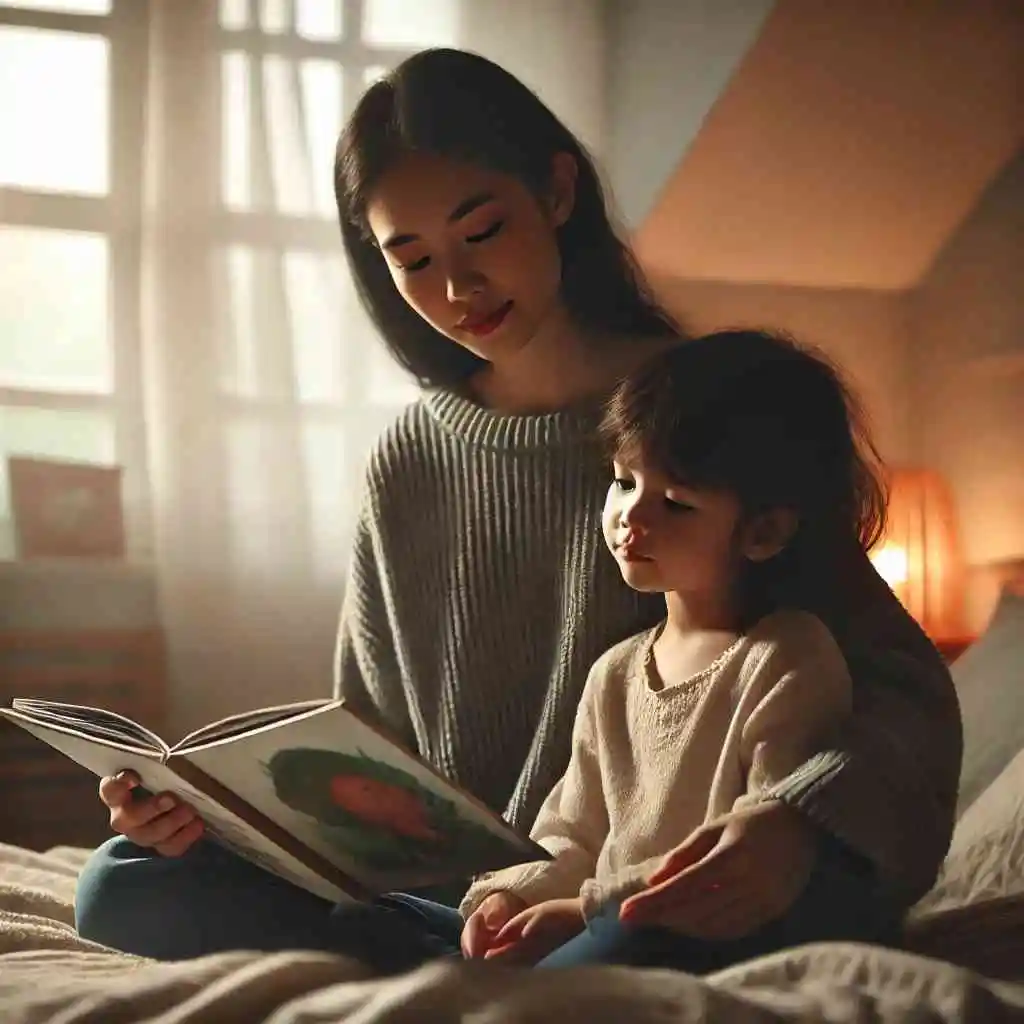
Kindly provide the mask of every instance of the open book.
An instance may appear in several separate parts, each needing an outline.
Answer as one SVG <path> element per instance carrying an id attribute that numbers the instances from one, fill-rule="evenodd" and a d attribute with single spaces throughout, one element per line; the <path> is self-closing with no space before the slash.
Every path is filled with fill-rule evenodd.
<path id="1" fill-rule="evenodd" d="M 365 900 L 377 894 L 444 882 L 526 861 L 549 859 L 549 855 L 474 798 L 443 778 L 425 762 L 402 748 L 341 701 L 312 701 L 261 709 L 224 719 L 189 734 L 174 746 L 127 718 L 99 709 L 34 699 L 17 699 L 0 714 L 101 777 L 132 768 L 150 793 L 171 791 L 193 806 L 205 821 L 207 834 L 257 865 L 330 901 Z"/>

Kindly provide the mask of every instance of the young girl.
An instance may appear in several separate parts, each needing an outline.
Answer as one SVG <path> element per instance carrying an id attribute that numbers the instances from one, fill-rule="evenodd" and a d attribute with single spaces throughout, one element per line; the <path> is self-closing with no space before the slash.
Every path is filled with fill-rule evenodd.
<path id="1" fill-rule="evenodd" d="M 575 138 L 525 86 L 488 60 L 458 51 L 436 49 L 407 60 L 361 98 L 339 143 L 336 176 L 343 239 L 358 289 L 392 353 L 421 383 L 425 393 L 386 433 L 369 460 L 340 628 L 335 692 L 374 711 L 416 750 L 521 827 L 528 827 L 568 761 L 573 720 L 589 667 L 610 645 L 659 621 L 661 599 L 631 590 L 599 547 L 599 523 L 609 467 L 592 441 L 602 401 L 623 376 L 679 340 L 676 328 L 649 295 L 627 249 L 612 230 L 594 165 Z M 724 832 L 703 831 L 700 842 L 730 843 L 758 872 L 812 860 L 816 822 L 837 824 L 847 841 L 904 883 L 909 897 L 928 888 L 948 845 L 955 795 L 959 737 L 956 702 L 941 660 L 864 559 L 848 568 L 842 585 L 859 611 L 844 639 L 862 709 L 841 739 L 778 786 L 778 799 Z M 98 849 L 80 878 L 76 914 L 82 935 L 141 954 L 176 959 L 229 948 L 337 948 L 331 906 L 202 841 L 202 821 L 167 794 L 133 800 L 136 780 L 127 775 L 100 784 L 117 837 Z M 915 840 L 903 845 L 861 808 L 866 791 L 888 800 Z M 862 634 L 873 640 L 855 666 L 851 654 Z M 882 729 L 873 715 L 880 702 L 892 703 Z"/>
<path id="2" fill-rule="evenodd" d="M 900 904 L 862 857 L 823 835 L 816 870 L 795 903 L 766 925 L 747 929 L 745 903 L 763 898 L 727 867 L 707 879 L 707 896 L 691 891 L 667 857 L 703 824 L 755 807 L 789 774 L 837 735 L 852 713 L 853 681 L 828 623 L 842 624 L 845 601 L 834 585 L 852 551 L 867 553 L 884 526 L 884 493 L 876 472 L 876 456 L 839 378 L 824 360 L 781 338 L 755 331 L 712 335 L 679 347 L 621 385 L 614 395 L 601 428 L 616 471 L 604 508 L 604 538 L 627 584 L 644 593 L 664 593 L 667 617 L 661 624 L 613 647 L 593 666 L 577 713 L 570 765 L 541 808 L 532 835 L 555 859 L 498 871 L 475 882 L 461 905 L 469 920 L 462 946 L 469 956 L 502 956 L 556 967 L 600 962 L 675 967 L 699 973 L 788 945 L 828 938 L 881 941 L 897 939 Z M 727 936 L 726 941 L 698 941 L 702 935 Z"/>

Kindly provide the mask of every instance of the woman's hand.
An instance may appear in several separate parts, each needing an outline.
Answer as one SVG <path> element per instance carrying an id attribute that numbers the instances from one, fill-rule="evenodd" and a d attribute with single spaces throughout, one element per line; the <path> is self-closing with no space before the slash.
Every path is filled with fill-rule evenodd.
<path id="1" fill-rule="evenodd" d="M 467 958 L 476 958 L 486 956 L 499 933 L 516 915 L 526 908 L 526 902 L 509 891 L 498 891 L 485 898 L 467 920 L 462 933 L 461 944 L 463 955 Z"/>
<path id="2" fill-rule="evenodd" d="M 520 964 L 534 964 L 583 931 L 585 925 L 580 898 L 549 900 L 527 908 L 511 919 L 496 937 L 486 955 L 487 960 L 498 958 L 505 962 Z"/>
<path id="3" fill-rule="evenodd" d="M 102 779 L 99 786 L 99 797 L 110 810 L 110 827 L 139 846 L 152 848 L 162 855 L 171 857 L 183 855 L 203 833 L 203 823 L 194 809 L 168 793 L 134 799 L 131 792 L 140 785 L 140 780 L 134 772 L 126 771 Z"/>
<path id="4" fill-rule="evenodd" d="M 698 829 L 666 857 L 648 881 L 648 887 L 622 903 L 619 920 L 632 926 L 661 926 L 704 940 L 729 940 L 743 937 L 787 913 L 809 880 L 817 855 L 817 828 L 798 811 L 780 801 L 768 801 L 728 814 Z"/>

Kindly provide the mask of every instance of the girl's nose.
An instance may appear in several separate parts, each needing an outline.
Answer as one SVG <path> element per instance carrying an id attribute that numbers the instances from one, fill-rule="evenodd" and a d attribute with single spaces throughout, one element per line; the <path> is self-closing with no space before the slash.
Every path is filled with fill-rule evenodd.
<path id="1" fill-rule="evenodd" d="M 639 502 L 635 502 L 623 510 L 620 516 L 620 526 L 637 535 L 642 535 L 648 532 L 649 528 L 646 516 L 639 506 Z"/>

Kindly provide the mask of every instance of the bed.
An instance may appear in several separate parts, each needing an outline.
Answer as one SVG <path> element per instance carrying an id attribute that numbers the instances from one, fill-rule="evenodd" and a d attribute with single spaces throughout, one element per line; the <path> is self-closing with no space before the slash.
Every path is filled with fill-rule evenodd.
<path id="1" fill-rule="evenodd" d="M 87 851 L 64 847 L 38 853 L 0 844 L 0 1020 L 5 1024 L 360 1024 L 413 1021 L 558 1024 L 565 1019 L 660 1024 L 701 1021 L 737 1024 L 798 1021 L 836 1024 L 901 1021 L 988 1024 L 1024 1020 L 1024 585 L 1009 583 L 985 634 L 953 667 L 966 725 L 959 821 L 951 850 L 935 888 L 910 915 L 904 952 L 854 944 L 811 945 L 746 963 L 703 979 L 668 972 L 607 969 L 578 972 L 529 972 L 478 965 L 433 965 L 397 979 L 373 980 L 356 964 L 339 957 L 304 953 L 260 954 L 241 951 L 180 963 L 153 963 L 79 940 L 72 925 L 75 877 Z"/>

